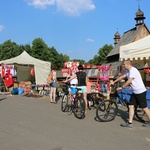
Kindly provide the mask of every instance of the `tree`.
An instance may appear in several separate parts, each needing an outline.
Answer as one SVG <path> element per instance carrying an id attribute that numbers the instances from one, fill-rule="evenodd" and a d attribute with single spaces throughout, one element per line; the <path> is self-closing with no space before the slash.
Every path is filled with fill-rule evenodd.
<path id="1" fill-rule="evenodd" d="M 28 44 L 22 45 L 18 45 L 14 42 L 11 42 L 11 40 L 9 40 L 0 45 L 0 60 L 10 59 L 19 55 L 24 51 L 25 51 L 31 55 L 31 56 L 42 60 L 51 62 L 52 67 L 54 67 L 58 70 L 62 69 L 63 67 L 64 62 L 72 61 L 77 62 L 81 63 L 79 64 L 84 64 L 85 62 L 85 60 L 76 59 L 72 60 L 70 60 L 70 57 L 65 54 L 58 53 L 58 51 L 53 47 L 48 47 L 46 43 L 40 38 L 35 38 L 32 43 L 32 45 Z M 107 45 L 107 44 L 103 46 L 103 47 L 99 49 L 98 54 L 94 56 L 95 57 L 87 62 L 89 64 L 100 65 L 106 63 L 108 54 L 112 49 L 113 48 L 112 45 Z"/>
<path id="2" fill-rule="evenodd" d="M 114 48 L 112 47 L 114 46 L 110 45 L 105 44 L 102 48 L 100 48 L 97 55 L 95 55 L 93 59 L 88 62 L 88 63 L 96 65 L 101 65 L 107 62 L 107 56 L 109 52 Z"/>
<path id="3" fill-rule="evenodd" d="M 75 59 L 71 61 L 78 62 L 81 64 L 84 64 L 85 62 L 85 60 L 79 59 Z"/>
<path id="4" fill-rule="evenodd" d="M 12 58 L 16 56 L 20 53 L 19 51 L 19 47 L 15 42 L 11 42 L 11 40 L 9 40 L 5 41 L 2 45 L 1 43 L 0 50 L 0 60 L 3 60 Z"/>
<path id="5" fill-rule="evenodd" d="M 25 51 L 29 54 L 31 55 L 32 53 L 30 44 L 24 44 L 26 45 L 22 45 L 23 52 L 24 51 Z"/>
<path id="6" fill-rule="evenodd" d="M 37 38 L 33 40 L 32 45 L 32 49 L 31 47 L 32 53 L 31 55 L 36 58 L 39 59 L 46 61 L 49 61 L 49 57 L 50 55 L 48 47 L 45 43 L 41 38 Z"/>

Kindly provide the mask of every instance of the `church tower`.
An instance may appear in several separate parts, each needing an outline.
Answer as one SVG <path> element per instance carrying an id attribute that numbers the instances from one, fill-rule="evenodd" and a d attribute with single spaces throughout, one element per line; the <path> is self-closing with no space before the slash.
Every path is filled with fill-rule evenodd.
<path id="1" fill-rule="evenodd" d="M 114 45 L 115 45 L 119 42 L 121 38 L 119 32 L 117 31 L 114 35 Z"/>
<path id="2" fill-rule="evenodd" d="M 140 4 L 138 7 L 138 11 L 136 13 L 136 17 L 134 18 L 136 21 L 136 26 L 138 26 L 144 24 L 144 19 L 147 19 L 144 17 L 144 13 L 141 11 L 140 6 Z"/>

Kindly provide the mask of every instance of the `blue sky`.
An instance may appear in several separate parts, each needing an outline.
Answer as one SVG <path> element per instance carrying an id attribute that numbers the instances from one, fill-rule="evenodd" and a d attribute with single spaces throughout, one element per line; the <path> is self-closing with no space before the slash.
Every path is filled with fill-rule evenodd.
<path id="1" fill-rule="evenodd" d="M 83 59 L 87 61 L 93 58 L 98 52 L 99 48 L 103 47 L 106 44 L 113 44 L 114 42 L 113 38 L 117 30 L 122 36 L 124 32 L 134 27 L 135 27 L 135 14 L 138 9 L 138 0 L 1 0 L 0 5 L 0 44 L 10 39 L 13 42 L 15 42 L 20 45 L 23 44 L 32 44 L 32 41 L 36 38 L 42 38 L 46 44 L 50 47 L 55 47 L 58 52 L 63 54 L 67 54 L 72 59 Z M 150 30 L 150 0 L 140 0 L 140 9 L 143 11 L 146 18 L 145 23 Z"/>

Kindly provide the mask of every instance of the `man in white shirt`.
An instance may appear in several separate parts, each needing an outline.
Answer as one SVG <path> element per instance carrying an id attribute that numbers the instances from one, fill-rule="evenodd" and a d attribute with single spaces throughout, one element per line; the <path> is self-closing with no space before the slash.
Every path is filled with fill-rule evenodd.
<path id="1" fill-rule="evenodd" d="M 144 127 L 150 127 L 150 116 L 150 112 L 147 106 L 146 95 L 146 89 L 144 84 L 140 73 L 136 68 L 132 66 L 132 62 L 129 60 L 125 60 L 124 62 L 124 66 L 127 71 L 126 73 L 115 80 L 112 84 L 116 83 L 116 82 L 120 81 L 125 78 L 127 78 L 128 79 L 122 87 L 117 88 L 117 90 L 121 90 L 121 89 L 125 88 L 130 85 L 132 88 L 133 92 L 130 99 L 129 110 L 129 119 L 127 123 L 124 123 L 120 125 L 123 127 L 130 127 L 130 128 L 134 125 L 132 125 L 134 114 L 134 106 L 138 106 L 144 110 L 146 114 L 149 119 L 149 122 L 145 123 L 147 124 L 143 124 Z"/>

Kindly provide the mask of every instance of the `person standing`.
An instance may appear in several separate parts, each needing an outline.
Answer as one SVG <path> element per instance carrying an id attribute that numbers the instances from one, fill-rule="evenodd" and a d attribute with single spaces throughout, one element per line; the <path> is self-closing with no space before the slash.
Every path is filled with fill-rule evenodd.
<path id="1" fill-rule="evenodd" d="M 86 83 L 87 89 L 87 97 L 88 105 L 88 109 L 91 110 L 91 107 L 93 103 L 92 103 L 91 90 L 93 83 L 89 81 L 89 77 Z"/>
<path id="2" fill-rule="evenodd" d="M 57 103 L 56 100 L 56 93 L 57 83 L 56 72 L 53 68 L 51 75 L 52 73 L 52 82 L 50 86 L 50 102 L 56 104 Z"/>
<path id="3" fill-rule="evenodd" d="M 63 82 L 66 82 L 71 81 L 73 79 L 77 77 L 78 83 L 78 88 L 82 89 L 82 90 L 78 92 L 83 93 L 83 99 L 84 97 L 86 107 L 85 107 L 87 111 L 87 89 L 86 84 L 87 80 L 87 76 L 86 72 L 83 71 L 84 69 L 83 65 L 80 64 L 78 67 L 78 70 L 80 71 L 77 72 L 72 76 L 68 79 Z"/>
<path id="4" fill-rule="evenodd" d="M 122 127 L 128 127 L 132 128 L 133 126 L 132 122 L 133 122 L 134 113 L 134 109 L 135 105 L 136 107 L 138 106 L 144 110 L 149 120 L 148 122 L 142 125 L 142 126 L 147 127 L 149 126 L 150 128 L 150 112 L 147 106 L 146 95 L 146 91 L 147 91 L 142 79 L 140 72 L 134 67 L 132 65 L 132 61 L 130 60 L 125 60 L 124 62 L 124 66 L 127 71 L 126 72 L 124 75 L 122 75 L 119 77 L 114 81 L 110 84 L 114 84 L 119 81 L 120 81 L 125 78 L 127 78 L 127 80 L 123 86 L 122 87 L 118 87 L 117 90 L 123 90 L 121 89 L 125 88 L 130 85 L 133 91 L 133 92 L 130 99 L 129 108 L 129 118 L 128 122 L 124 123 L 121 124 Z"/>
<path id="5" fill-rule="evenodd" d="M 76 91 L 76 90 L 78 83 L 77 76 L 75 79 L 74 77 L 71 81 L 70 79 L 70 89 L 69 87 L 70 96 L 70 98 L 72 93 L 74 98 L 75 97 Z M 72 76 L 76 73 L 72 72 L 71 75 Z"/>

